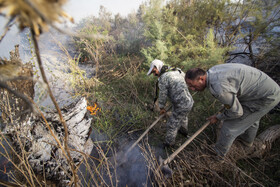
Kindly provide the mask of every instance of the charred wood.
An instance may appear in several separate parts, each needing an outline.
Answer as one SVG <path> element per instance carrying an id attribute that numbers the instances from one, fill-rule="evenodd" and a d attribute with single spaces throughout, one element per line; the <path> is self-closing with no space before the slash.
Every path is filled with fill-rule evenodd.
<path id="1" fill-rule="evenodd" d="M 44 176 L 47 180 L 54 181 L 60 186 L 67 186 L 70 182 L 74 174 L 70 164 L 65 156 L 67 156 L 62 148 L 65 149 L 65 130 L 57 111 L 45 111 L 42 116 L 32 113 L 22 113 L 30 107 L 29 103 L 22 99 L 22 97 L 18 97 L 20 94 L 29 99 L 34 99 L 34 93 L 33 68 L 31 64 L 23 64 L 20 58 L 17 44 L 14 51 L 10 52 L 10 60 L 5 60 L 5 63 L 19 62 L 19 73 L 14 77 L 9 77 L 6 79 L 0 78 L 0 83 L 3 82 L 7 85 L 9 89 L 0 89 L 0 104 L 2 116 L 2 120 L 5 127 L 2 133 L 9 137 L 15 151 L 15 155 L 23 157 L 14 160 L 27 160 L 35 175 Z M 72 157 L 73 163 L 76 167 L 90 154 L 93 147 L 93 142 L 89 137 L 91 130 L 91 118 L 88 117 L 87 110 L 87 103 L 85 98 L 77 98 L 69 105 L 61 108 L 63 119 L 65 120 L 68 131 L 68 139 L 67 144 L 70 150 L 70 156 Z"/>
<path id="2" fill-rule="evenodd" d="M 47 180 L 56 181 L 59 186 L 66 186 L 70 182 L 73 175 L 73 172 L 62 151 L 59 147 L 54 137 L 55 136 L 60 142 L 63 142 L 65 136 L 65 132 L 58 115 L 55 111 L 48 111 L 44 115 L 54 134 L 54 136 L 50 134 L 50 130 L 46 127 L 44 120 L 40 117 L 33 115 L 24 122 L 7 126 L 4 132 L 10 136 L 13 143 L 16 148 L 16 150 L 20 155 L 25 154 L 32 168 L 35 173 L 46 177 Z M 70 149 L 70 153 L 75 165 L 77 166 L 90 154 L 93 147 L 93 143 L 89 136 L 91 125 L 91 118 L 88 118 L 87 111 L 87 104 L 85 98 L 78 98 L 71 105 L 62 108 L 62 113 L 68 128 L 69 137 L 68 146 Z M 24 148 L 20 145 L 24 144 Z"/>

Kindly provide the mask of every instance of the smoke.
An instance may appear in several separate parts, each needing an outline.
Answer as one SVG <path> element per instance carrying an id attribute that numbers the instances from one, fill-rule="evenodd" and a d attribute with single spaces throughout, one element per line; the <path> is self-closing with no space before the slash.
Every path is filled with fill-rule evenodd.
<path id="1" fill-rule="evenodd" d="M 19 32 L 16 26 L 15 25 L 10 28 L 10 29 L 7 33 L 2 40 L 0 44 L 0 57 L 2 58 L 6 57 L 5 58 L 9 59 L 10 55 L 9 52 L 13 50 L 14 50 L 14 46 L 20 43 L 20 39 Z M 1 16 L 0 19 L 0 24 L 1 30 L 0 35 L 1 37 L 4 33 L 4 28 L 7 23 L 8 20 Z M 20 52 L 22 52 L 21 50 Z"/>
<path id="2" fill-rule="evenodd" d="M 117 167 L 117 172 L 118 176 L 117 177 L 119 182 L 119 186 L 134 186 L 138 187 L 143 186 L 150 186 L 150 183 L 149 168 L 147 168 L 146 160 L 145 159 L 142 152 L 138 146 L 137 146 L 128 153 L 122 158 L 118 157 L 117 164 L 124 161 L 124 163 L 123 163 Z M 120 152 L 125 154 L 127 150 L 132 144 L 132 143 L 128 145 Z"/>
<path id="3" fill-rule="evenodd" d="M 127 137 L 122 137 L 119 143 L 122 144 L 117 145 L 113 148 L 108 148 L 106 141 L 106 136 L 103 135 L 95 131 L 90 135 L 94 143 L 95 141 L 95 146 L 92 151 L 91 156 L 87 161 L 87 163 L 82 164 L 79 169 L 79 178 L 84 180 L 81 181 L 83 187 L 84 185 L 95 186 L 132 186 L 137 187 L 148 186 L 146 187 L 152 186 L 152 181 L 151 171 L 148 166 L 147 161 L 142 151 L 143 147 L 139 147 L 137 146 L 128 153 L 126 152 L 133 142 L 128 142 L 130 141 Z M 106 154 L 106 158 L 101 156 L 103 153 Z M 93 171 L 91 175 L 89 171 Z"/>

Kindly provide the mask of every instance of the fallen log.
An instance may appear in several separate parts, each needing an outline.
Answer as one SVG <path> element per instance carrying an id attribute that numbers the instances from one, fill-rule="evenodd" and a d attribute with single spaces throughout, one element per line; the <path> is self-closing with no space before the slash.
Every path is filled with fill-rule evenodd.
<path id="1" fill-rule="evenodd" d="M 65 131 L 58 114 L 57 111 L 45 111 L 43 114 L 44 118 L 41 116 L 23 112 L 30 108 L 29 103 L 16 96 L 5 89 L 0 89 L 0 101 L 1 114 L 5 127 L 2 131 L 2 135 L 8 135 L 9 139 L 13 146 L 11 149 L 16 151 L 12 153 L 17 156 L 12 162 L 20 161 L 17 170 L 20 170 L 23 161 L 29 163 L 25 163 L 34 174 L 44 176 L 45 179 L 55 182 L 60 186 L 65 186 L 69 184 L 73 175 L 70 165 L 57 141 L 59 141 L 63 148 L 65 147 L 64 143 Z M 70 149 L 70 154 L 76 167 L 90 154 L 93 147 L 93 143 L 89 136 L 91 132 L 91 119 L 87 114 L 87 103 L 85 98 L 77 98 L 69 105 L 61 108 L 62 114 L 67 126 L 68 132 L 68 146 Z M 31 64 L 23 64 L 20 59 L 18 45 L 16 45 L 15 50 L 10 52 L 10 60 L 6 60 L 7 64 L 16 60 L 20 62 L 20 70 L 17 79 L 11 81 L 5 80 L 5 82 L 13 92 L 22 94 L 30 99 L 34 99 L 34 91 L 33 70 Z M 45 118 L 50 128 L 47 128 Z M 25 80 L 20 78 L 25 76 Z"/>
<path id="2" fill-rule="evenodd" d="M 54 111 L 49 111 L 44 115 L 54 134 L 54 136 L 50 134 L 50 130 L 46 127 L 44 120 L 40 117 L 32 115 L 26 122 L 6 126 L 4 132 L 9 135 L 17 153 L 20 155 L 25 154 L 31 167 L 36 174 L 43 176 L 48 180 L 55 181 L 60 185 L 65 186 L 70 183 L 73 172 L 62 151 L 58 145 L 54 137 L 62 143 L 64 139 L 64 128 L 60 121 L 58 114 Z M 68 146 L 70 149 L 70 153 L 75 165 L 77 166 L 82 162 L 86 155 L 90 154 L 93 147 L 93 143 L 89 136 L 91 129 L 91 118 L 88 118 L 87 111 L 87 104 L 85 98 L 81 98 L 74 100 L 74 102 L 68 106 L 61 109 L 62 113 L 67 125 L 69 135 Z M 21 146 L 24 145 L 24 148 Z"/>

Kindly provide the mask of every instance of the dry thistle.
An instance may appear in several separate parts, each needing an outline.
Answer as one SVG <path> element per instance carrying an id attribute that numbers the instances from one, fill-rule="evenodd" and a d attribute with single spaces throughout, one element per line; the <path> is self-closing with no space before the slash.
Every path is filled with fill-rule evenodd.
<path id="1" fill-rule="evenodd" d="M 16 22 L 18 23 L 21 30 L 25 28 L 25 27 L 29 27 L 33 29 L 36 35 L 38 35 L 43 32 L 48 30 L 48 25 L 52 25 L 53 23 L 57 22 L 61 23 L 62 20 L 59 18 L 63 17 L 69 19 L 72 23 L 74 19 L 62 10 L 62 6 L 68 1 L 66 0 L 0 0 L 0 13 L 5 14 L 12 20 L 15 18 Z"/>
<path id="2" fill-rule="evenodd" d="M 19 73 L 21 69 L 22 64 L 20 60 L 14 59 L 10 61 L 8 60 L 4 60 L 0 58 L 0 81 L 5 81 L 9 79 L 11 79 L 17 76 L 18 76 Z"/>

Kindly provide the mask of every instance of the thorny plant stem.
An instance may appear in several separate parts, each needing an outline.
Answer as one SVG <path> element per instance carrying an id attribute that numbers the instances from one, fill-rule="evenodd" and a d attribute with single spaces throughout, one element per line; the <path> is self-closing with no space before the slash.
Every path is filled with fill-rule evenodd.
<path id="1" fill-rule="evenodd" d="M 5 31 L 4 32 L 0 38 L 0 44 L 1 42 L 6 35 L 7 33 L 13 25 L 14 24 L 10 24 L 5 27 Z"/>
<path id="2" fill-rule="evenodd" d="M 0 88 L 6 89 L 7 91 L 13 94 L 17 97 L 21 99 L 27 104 L 31 111 L 33 111 L 33 107 L 31 103 L 30 103 L 28 99 L 25 95 L 18 92 L 10 88 L 5 82 L 1 81 L 0 82 Z"/>
<path id="3" fill-rule="evenodd" d="M 31 185 L 31 183 L 28 176 L 25 174 L 26 173 L 22 171 L 24 170 L 21 170 L 18 164 L 15 164 L 9 156 L 8 152 L 7 151 L 4 147 L 6 147 L 1 143 L 0 143 L 2 147 L 5 151 L 7 156 L 6 156 L 2 153 L 0 153 L 0 154 L 8 160 L 16 169 L 18 171 L 22 174 L 27 181 L 27 183 Z M 1 133 L 1 136 L 8 145 L 10 149 L 11 147 L 12 153 L 16 154 L 15 155 L 17 159 L 18 158 L 21 162 L 22 163 L 24 163 L 24 161 L 22 157 L 16 152 L 12 146 L 8 141 L 5 136 Z"/>
<path id="4" fill-rule="evenodd" d="M 32 37 L 34 44 L 35 51 L 39 68 L 44 82 L 47 86 L 48 92 L 52 101 L 56 108 L 60 118 L 62 124 L 63 124 L 65 132 L 64 143 L 65 149 L 67 153 L 68 157 L 66 157 L 67 160 L 71 167 L 73 174 L 74 178 L 74 182 L 75 186 L 77 186 L 78 178 L 77 180 L 76 169 L 73 163 L 73 162 L 68 146 L 68 129 L 66 125 L 65 121 L 62 115 L 61 111 L 51 90 L 45 73 L 41 59 L 40 55 L 39 48 L 37 40 L 36 35 L 33 28 L 31 28 Z"/>
<path id="5" fill-rule="evenodd" d="M 18 133 L 16 133 L 16 136 L 18 140 L 20 149 L 21 151 L 21 155 L 20 155 L 23 161 L 23 162 L 20 163 L 19 166 L 23 165 L 23 166 L 26 170 L 28 175 L 31 176 L 35 176 L 31 167 L 28 161 L 28 159 L 26 153 L 24 149 L 25 146 L 24 146 L 23 142 L 20 141 L 20 138 Z M 32 186 L 36 186 L 35 185 L 33 177 L 30 177 L 30 181 L 32 184 Z M 38 179 L 35 177 L 35 181 L 36 179 L 38 183 Z"/>

